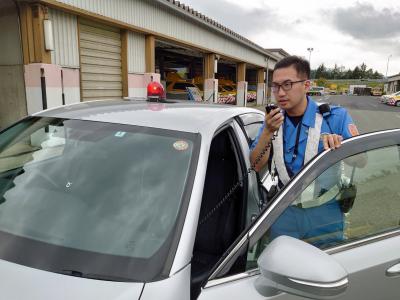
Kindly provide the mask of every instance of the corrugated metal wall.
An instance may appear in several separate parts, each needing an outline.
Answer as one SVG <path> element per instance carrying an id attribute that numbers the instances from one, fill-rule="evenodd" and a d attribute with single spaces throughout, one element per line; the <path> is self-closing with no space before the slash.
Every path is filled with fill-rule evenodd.
<path id="1" fill-rule="evenodd" d="M 115 19 L 124 22 L 149 30 L 173 37 L 185 42 L 209 48 L 211 50 L 233 57 L 239 58 L 251 63 L 261 66 L 266 66 L 265 55 L 243 45 L 228 38 L 224 35 L 213 31 L 186 17 L 167 9 L 163 5 L 146 0 L 56 0 L 59 2 L 67 4 Z"/>
<path id="2" fill-rule="evenodd" d="M 128 73 L 145 73 L 146 68 L 145 61 L 145 35 L 132 32 L 129 32 L 128 37 Z"/>
<path id="3" fill-rule="evenodd" d="M 79 68 L 79 59 L 78 40 L 77 21 L 77 17 L 73 15 L 67 14 L 58 10 L 50 9 L 50 17 L 52 21 L 53 25 L 53 29 L 55 49 L 51 54 L 52 56 L 52 63 L 65 67 Z"/>
<path id="4" fill-rule="evenodd" d="M 119 29 L 99 24 L 86 20 L 80 19 L 80 47 L 81 69 L 81 80 L 82 100 L 88 100 L 106 98 L 122 98 L 122 80 L 121 57 L 121 38 Z"/>
<path id="5" fill-rule="evenodd" d="M 0 129 L 3 129 L 25 116 L 27 112 L 25 93 L 24 68 L 22 58 L 22 47 L 20 39 L 20 31 L 16 6 L 11 0 L 7 0 L 0 3 L 0 60 Z"/>

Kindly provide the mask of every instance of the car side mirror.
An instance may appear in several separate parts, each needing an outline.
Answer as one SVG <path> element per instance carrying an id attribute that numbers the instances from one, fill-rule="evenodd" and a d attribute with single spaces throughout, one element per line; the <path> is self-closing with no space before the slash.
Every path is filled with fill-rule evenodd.
<path id="1" fill-rule="evenodd" d="M 261 274 L 254 284 L 257 291 L 264 297 L 270 297 L 278 294 L 282 292 L 313 299 L 330 299 L 338 297 L 346 291 L 348 284 L 347 272 L 340 264 L 329 255 L 317 248 L 300 240 L 286 236 L 280 236 L 272 241 L 262 253 L 258 260 L 258 264 Z"/>

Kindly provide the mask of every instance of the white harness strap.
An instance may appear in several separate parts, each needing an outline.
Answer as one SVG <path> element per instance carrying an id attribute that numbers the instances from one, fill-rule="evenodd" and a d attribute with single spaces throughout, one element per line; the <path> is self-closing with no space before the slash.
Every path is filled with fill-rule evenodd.
<path id="1" fill-rule="evenodd" d="M 279 128 L 277 137 L 272 141 L 273 147 L 273 156 L 272 161 L 276 168 L 280 181 L 285 185 L 289 182 L 290 178 L 289 174 L 288 174 L 284 160 L 283 137 L 283 123 Z M 304 160 L 304 164 L 305 164 L 318 154 L 318 150 L 321 130 L 323 118 L 321 114 L 317 113 L 316 114 L 315 124 L 314 128 L 310 127 L 308 131 L 307 143 L 306 148 Z M 301 124 L 297 125 L 301 127 Z"/>
<path id="2" fill-rule="evenodd" d="M 289 182 L 290 178 L 289 174 L 288 173 L 284 162 L 283 151 L 283 124 L 282 124 L 279 129 L 277 135 L 273 141 L 272 140 L 273 150 L 273 159 L 272 159 L 277 171 L 279 179 L 283 184 L 287 184 Z"/>
<path id="3" fill-rule="evenodd" d="M 309 129 L 306 148 L 304 159 L 304 165 L 307 163 L 314 157 L 318 154 L 318 150 L 321 130 L 323 118 L 322 114 L 316 113 L 315 124 L 314 128 L 310 127 Z"/>

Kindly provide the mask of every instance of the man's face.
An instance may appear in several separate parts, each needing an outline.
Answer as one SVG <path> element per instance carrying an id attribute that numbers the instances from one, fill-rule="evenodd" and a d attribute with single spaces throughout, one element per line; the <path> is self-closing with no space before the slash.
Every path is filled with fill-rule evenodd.
<path id="1" fill-rule="evenodd" d="M 300 76 L 296 70 L 293 66 L 290 66 L 286 68 L 281 68 L 274 71 L 272 79 L 272 85 L 282 85 L 286 83 L 284 87 L 280 86 L 279 91 L 273 91 L 274 94 L 279 107 L 287 111 L 290 111 L 302 105 L 303 101 L 306 101 L 306 94 L 310 87 L 310 83 L 305 76 Z M 285 91 L 284 88 L 290 87 L 290 82 L 292 82 L 291 90 Z"/>

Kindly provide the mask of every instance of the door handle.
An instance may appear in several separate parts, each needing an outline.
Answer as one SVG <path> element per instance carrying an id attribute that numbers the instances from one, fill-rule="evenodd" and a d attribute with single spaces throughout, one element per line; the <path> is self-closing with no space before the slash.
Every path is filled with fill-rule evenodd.
<path id="1" fill-rule="evenodd" d="M 391 277 L 400 276 L 400 263 L 399 263 L 395 265 L 386 270 L 386 276 Z"/>

